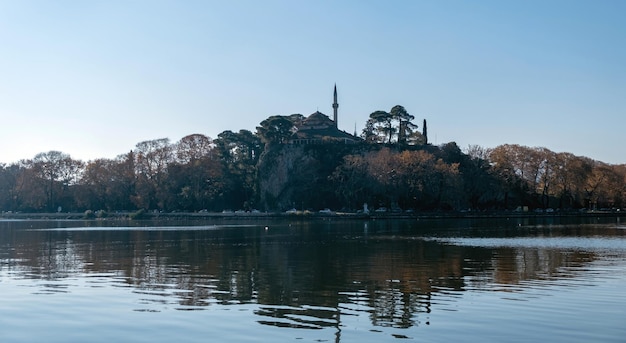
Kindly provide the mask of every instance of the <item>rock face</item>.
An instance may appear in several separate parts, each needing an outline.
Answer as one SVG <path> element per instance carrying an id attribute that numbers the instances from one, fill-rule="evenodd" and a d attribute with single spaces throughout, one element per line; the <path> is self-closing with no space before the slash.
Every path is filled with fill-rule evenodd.
<path id="1" fill-rule="evenodd" d="M 292 199 L 294 190 L 293 183 L 294 175 L 298 175 L 303 166 L 311 162 L 311 158 L 305 154 L 303 145 L 277 145 L 271 147 L 261 154 L 258 166 L 259 193 L 261 205 L 266 210 L 284 210 L 295 206 Z"/>
<path id="2" fill-rule="evenodd" d="M 258 165 L 258 191 L 261 208 L 268 211 L 279 210 L 283 211 L 292 208 L 304 209 L 308 208 L 315 209 L 337 206 L 337 199 L 335 193 L 335 187 L 330 177 L 333 172 L 343 161 L 343 156 L 355 151 L 357 146 L 352 144 L 332 143 L 320 144 L 301 145 L 293 144 L 279 144 L 268 147 L 260 157 Z"/>

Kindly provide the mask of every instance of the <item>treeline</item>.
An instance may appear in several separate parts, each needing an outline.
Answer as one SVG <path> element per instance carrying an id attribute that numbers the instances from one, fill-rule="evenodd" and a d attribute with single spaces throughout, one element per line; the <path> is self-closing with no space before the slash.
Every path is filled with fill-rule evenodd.
<path id="1" fill-rule="evenodd" d="M 247 130 L 221 132 L 215 140 L 201 134 L 191 134 L 174 143 L 165 138 L 139 142 L 133 150 L 114 159 L 98 159 L 85 162 L 58 151 L 42 152 L 33 158 L 10 164 L 0 164 L 0 211 L 42 212 L 99 210 L 110 211 L 158 210 L 163 211 L 221 211 L 227 209 L 283 210 L 293 207 L 314 209 L 357 210 L 366 202 L 373 208 L 428 210 L 511 210 L 518 207 L 566 209 L 621 208 L 626 206 L 626 165 L 613 165 L 566 153 L 556 153 L 544 148 L 534 148 L 517 145 L 502 145 L 493 149 L 471 146 L 464 152 L 453 142 L 437 146 L 429 145 L 424 121 L 421 134 L 404 108 L 396 107 L 390 112 L 376 111 L 370 116 L 360 142 L 352 145 L 331 143 L 301 147 L 304 161 L 283 183 L 289 187 L 289 192 L 270 193 L 266 186 L 276 174 L 269 166 L 282 165 L 277 159 L 288 159 L 291 146 L 287 140 L 302 121 L 302 115 L 273 116 L 263 121 L 255 133 Z"/>
<path id="2" fill-rule="evenodd" d="M 567 153 L 556 153 L 544 148 L 534 148 L 517 145 L 501 145 L 492 150 L 470 145 L 464 152 L 453 142 L 439 146 L 423 145 L 372 144 L 365 143 L 350 148 L 350 153 L 334 153 L 343 150 L 338 148 L 331 149 L 327 146 L 306 146 L 302 165 L 292 177 L 292 206 L 300 208 L 360 209 L 365 202 L 372 209 L 386 206 L 388 210 L 405 210 L 410 209 L 427 211 L 450 210 L 514 210 L 518 208 L 565 210 L 619 208 L 626 206 L 626 165 L 612 165 Z M 279 150 L 288 149 L 288 146 L 279 146 Z"/>
<path id="3" fill-rule="evenodd" d="M 225 131 L 214 140 L 204 135 L 194 134 L 184 137 L 178 142 L 172 144 L 167 138 L 144 141 L 137 144 L 135 149 L 114 159 L 98 159 L 86 162 L 74 159 L 62 152 L 53 151 L 37 154 L 34 158 L 7 165 L 0 166 L 0 207 L 5 211 L 22 211 L 26 212 L 102 210 L 109 211 L 146 209 L 151 210 L 165 210 L 196 211 L 204 209 L 219 210 L 226 208 L 249 206 L 245 203 L 254 198 L 255 166 L 263 147 L 258 137 L 249 131 L 243 130 L 237 133 Z"/>

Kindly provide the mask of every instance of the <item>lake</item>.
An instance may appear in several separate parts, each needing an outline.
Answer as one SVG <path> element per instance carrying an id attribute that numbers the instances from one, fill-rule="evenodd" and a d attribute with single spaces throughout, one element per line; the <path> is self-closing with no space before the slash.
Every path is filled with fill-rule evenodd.
<path id="1" fill-rule="evenodd" d="M 491 342 L 626 342 L 626 218 L 571 218 L 543 217 L 484 219 L 341 220 L 330 217 L 306 220 L 288 219 L 163 221 L 0 220 L 0 342 L 260 342 L 380 342 L 389 341 L 454 342 L 472 341 Z"/>

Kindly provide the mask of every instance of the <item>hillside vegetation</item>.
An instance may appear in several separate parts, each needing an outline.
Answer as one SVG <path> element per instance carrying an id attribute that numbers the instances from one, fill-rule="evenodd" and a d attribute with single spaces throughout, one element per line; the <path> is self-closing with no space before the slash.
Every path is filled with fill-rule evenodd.
<path id="1" fill-rule="evenodd" d="M 191 134 L 172 144 L 167 138 L 139 142 L 133 150 L 114 159 L 98 159 L 85 162 L 58 151 L 43 152 L 30 159 L 0 166 L 0 211 L 27 212 L 152 210 L 185 212 L 235 210 L 283 211 L 292 208 L 316 210 L 327 208 L 347 211 L 361 209 L 366 202 L 371 209 L 383 207 L 393 210 L 513 210 L 517 208 L 574 210 L 578 209 L 621 208 L 626 206 L 626 165 L 613 165 L 568 153 L 556 153 L 545 148 L 506 144 L 490 149 L 472 145 L 463 151 L 453 142 L 435 146 L 428 143 L 425 119 L 420 133 L 405 109 L 396 107 L 390 112 L 376 111 L 370 117 L 360 139 L 354 145 L 335 142 L 306 145 L 289 144 L 289 139 L 302 119 L 301 115 L 273 116 L 263 121 L 255 133 L 247 130 L 221 132 L 215 140 L 201 134 Z"/>

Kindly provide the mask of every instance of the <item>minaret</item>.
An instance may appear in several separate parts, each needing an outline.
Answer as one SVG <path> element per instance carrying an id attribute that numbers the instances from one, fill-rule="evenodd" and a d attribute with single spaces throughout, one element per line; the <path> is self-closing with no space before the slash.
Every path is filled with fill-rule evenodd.
<path id="1" fill-rule="evenodd" d="M 334 96 L 334 101 L 332 107 L 333 107 L 334 119 L 335 126 L 338 128 L 338 108 L 339 106 L 337 100 L 337 90 L 336 85 L 335 83 L 334 89 L 334 93 L 333 98 Z"/>

